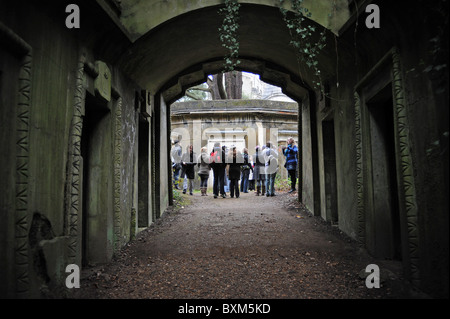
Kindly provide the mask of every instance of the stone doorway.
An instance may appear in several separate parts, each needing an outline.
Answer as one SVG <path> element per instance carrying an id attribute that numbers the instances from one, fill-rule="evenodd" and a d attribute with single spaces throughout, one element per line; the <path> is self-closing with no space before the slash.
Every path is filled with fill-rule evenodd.
<path id="1" fill-rule="evenodd" d="M 112 175 L 108 168 L 112 167 L 111 144 L 111 136 L 105 132 L 111 132 L 110 114 L 107 109 L 102 105 L 91 95 L 87 92 L 85 103 L 85 114 L 83 122 L 83 128 L 81 140 L 81 152 L 82 162 L 81 166 L 82 176 L 81 202 L 82 214 L 82 266 L 104 262 L 112 255 L 112 249 L 113 207 L 107 199 L 112 197 Z"/>
<path id="2" fill-rule="evenodd" d="M 397 179 L 395 147 L 393 103 L 392 92 L 392 85 L 389 84 L 369 100 L 366 102 L 368 113 L 370 130 L 369 132 L 371 160 L 369 164 L 372 168 L 371 173 L 369 177 L 372 191 L 370 193 L 372 216 L 373 246 L 373 255 L 391 259 L 401 260 L 401 248 L 399 206 Z"/>
<path id="3" fill-rule="evenodd" d="M 325 199 L 326 220 L 335 225 L 338 223 L 337 184 L 336 169 L 335 135 L 334 130 L 334 119 L 322 121 L 323 147 L 324 165 L 325 187 Z"/>
<path id="4" fill-rule="evenodd" d="M 150 146 L 150 124 L 146 119 L 140 118 L 139 122 L 138 147 L 138 209 L 137 216 L 138 228 L 148 227 L 152 222 L 152 200 L 149 186 L 152 185 L 151 174 L 149 163 L 152 153 Z"/>
<path id="5" fill-rule="evenodd" d="M 398 49 L 394 47 L 377 63 L 355 87 L 355 122 L 356 144 L 356 163 L 358 202 L 358 241 L 374 256 L 401 261 L 406 278 L 410 279 L 415 285 L 420 286 L 418 243 L 418 223 L 415 178 L 411 153 L 411 145 L 409 133 L 408 108 L 406 103 L 400 58 Z"/>

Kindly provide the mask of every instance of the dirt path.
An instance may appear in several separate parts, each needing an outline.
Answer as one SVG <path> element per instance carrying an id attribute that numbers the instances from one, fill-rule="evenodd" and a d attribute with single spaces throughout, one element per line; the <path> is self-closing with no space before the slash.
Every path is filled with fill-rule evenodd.
<path id="1" fill-rule="evenodd" d="M 127 245 L 110 264 L 84 270 L 80 288 L 76 295 L 81 298 L 160 298 L 167 299 L 178 298 L 293 298 L 297 299 L 322 298 L 399 298 L 417 297 L 409 291 L 409 285 L 401 280 L 400 264 L 373 259 L 336 228 L 309 214 L 295 201 L 296 193 L 291 195 L 284 193 L 274 197 L 258 197 L 251 192 L 238 198 L 215 199 L 210 195 L 204 198 L 198 194 L 187 196 L 193 203 L 179 211 L 171 210 L 149 228 L 139 234 L 135 240 Z M 374 263 L 381 267 L 383 281 L 380 289 L 368 289 L 358 273 L 368 265 Z"/>

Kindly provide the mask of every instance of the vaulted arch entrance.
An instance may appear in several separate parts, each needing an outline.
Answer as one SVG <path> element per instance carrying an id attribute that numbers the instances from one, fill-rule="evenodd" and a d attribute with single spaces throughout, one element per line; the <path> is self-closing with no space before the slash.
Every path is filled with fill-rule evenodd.
<path id="1" fill-rule="evenodd" d="M 118 59 L 119 66 L 139 84 L 147 89 L 145 95 L 154 101 L 154 111 L 158 116 L 150 118 L 155 127 L 164 127 L 165 123 L 159 123 L 158 118 L 162 111 L 165 115 L 170 104 L 183 95 L 185 90 L 191 86 L 205 82 L 208 75 L 222 72 L 224 68 L 223 57 L 226 53 L 217 34 L 222 20 L 218 12 L 219 6 L 210 6 L 187 12 L 173 18 L 139 36 Z M 316 191 L 307 195 L 311 203 L 310 207 L 317 215 L 321 215 L 320 202 L 320 191 L 318 163 L 318 143 L 316 133 L 315 111 L 317 101 L 325 99 L 322 95 L 317 97 L 313 82 L 316 78 L 313 71 L 299 62 L 294 49 L 290 46 L 291 36 L 279 8 L 275 6 L 242 3 L 240 10 L 240 25 L 239 29 L 240 55 L 238 69 L 259 74 L 263 81 L 281 87 L 284 93 L 305 107 L 312 120 L 313 126 L 310 131 L 309 144 L 314 146 L 309 149 L 308 153 L 314 160 L 312 166 L 304 171 Z M 306 21 L 318 30 L 326 30 L 327 37 L 326 50 L 317 58 L 320 65 L 323 79 L 333 77 L 337 61 L 334 56 L 335 38 L 334 33 L 313 20 Z M 171 202 L 171 195 L 162 190 L 162 194 L 157 194 L 155 200 L 157 215 L 161 214 L 165 206 Z M 163 143 L 171 132 L 164 132 L 164 139 L 155 147 L 156 153 L 161 151 L 166 152 L 166 147 Z M 164 163 L 155 158 L 155 167 L 161 167 Z M 299 138 L 302 132 L 302 120 L 299 120 Z M 336 8 L 328 8 L 329 13 L 336 13 Z M 318 41 L 319 32 L 310 40 Z M 299 200 L 303 196 L 303 192 L 299 191 Z M 160 206 L 158 198 L 165 202 Z M 333 25 L 338 23 L 335 18 Z M 158 183 L 157 175 L 154 182 Z M 341 18 L 346 14 L 340 13 Z"/>
<path id="2" fill-rule="evenodd" d="M 142 228 L 147 227 L 163 214 L 172 201 L 170 165 L 170 105 L 190 87 L 223 70 L 224 49 L 217 34 L 223 18 L 218 12 L 223 1 L 199 1 L 79 0 L 82 26 L 76 31 L 65 26 L 67 0 L 54 5 L 25 1 L 19 3 L 1 1 L 3 8 L 0 13 L 0 89 L 2 100 L 2 133 L 14 132 L 11 139 L 2 138 L 9 153 L 1 157 L 1 166 L 9 169 L 0 175 L 6 183 L 2 198 L 2 213 L 6 218 L 1 246 L 12 263 L 0 263 L 1 279 L 7 283 L 1 295 L 37 296 L 45 285 L 63 285 L 63 265 L 70 263 L 106 262 Z M 302 188 L 298 197 L 313 214 L 331 222 L 338 222 L 339 229 L 382 258 L 400 258 L 406 275 L 416 285 L 440 295 L 448 295 L 448 287 L 441 278 L 448 278 L 448 149 L 448 84 L 448 45 L 441 41 L 449 35 L 444 1 L 439 1 L 440 9 L 424 7 L 420 1 L 413 1 L 406 7 L 384 1 L 375 1 L 381 8 L 381 29 L 369 29 L 365 24 L 365 1 L 302 1 L 311 14 L 303 23 L 326 34 L 325 48 L 316 57 L 321 73 L 321 88 L 315 87 L 316 75 L 299 59 L 290 43 L 292 38 L 275 1 L 239 1 L 239 70 L 260 74 L 262 80 L 279 87 L 299 105 L 298 135 L 301 140 Z M 52 227 L 39 244 L 29 240 L 33 214 Z M 31 257 L 36 249 L 48 266 L 47 274 Z M 419 11 L 427 22 L 422 27 L 411 19 Z M 317 43 L 318 31 L 310 40 Z M 7 88 L 17 91 L 16 98 Z"/>
<path id="3" fill-rule="evenodd" d="M 349 233 L 354 233 L 362 246 L 380 253 L 382 257 L 402 260 L 406 272 L 415 282 L 420 276 L 417 271 L 418 263 L 415 246 L 417 241 L 415 230 L 417 226 L 417 214 L 410 209 L 411 197 L 404 195 L 412 189 L 403 185 L 410 185 L 410 175 L 404 176 L 399 168 L 391 170 L 391 176 L 397 176 L 389 187 L 398 193 L 388 208 L 393 211 L 385 218 L 376 216 L 371 222 L 366 215 L 355 218 L 353 213 L 339 216 L 341 211 L 347 209 L 354 211 L 358 207 L 353 199 L 345 195 L 359 177 L 356 170 L 349 172 L 354 166 L 355 158 L 359 160 L 359 153 L 339 155 L 343 149 L 353 148 L 343 138 L 355 139 L 354 129 L 359 123 L 342 121 L 341 118 L 351 117 L 355 107 L 353 95 L 359 88 L 351 88 L 359 82 L 350 79 L 344 92 L 340 87 L 341 76 L 338 51 L 350 62 L 352 54 L 348 52 L 350 37 L 344 22 L 335 33 L 326 28 L 327 40 L 325 49 L 317 58 L 321 73 L 323 88 L 314 88 L 314 73 L 298 60 L 298 56 L 289 44 L 291 37 L 279 9 L 275 7 L 243 3 L 240 9 L 239 50 L 241 64 L 237 69 L 259 74 L 264 81 L 281 87 L 283 92 L 299 103 L 299 136 L 302 141 L 302 188 L 299 194 L 299 200 L 303 201 L 312 212 L 330 222 L 339 222 L 339 227 Z M 207 76 L 222 71 L 224 51 L 217 35 L 221 20 L 216 7 L 212 6 L 184 13 L 141 35 L 117 61 L 121 68 L 154 97 L 155 127 L 162 129 L 156 153 L 168 154 L 168 110 L 172 102 L 183 95 L 187 88 L 205 81 Z M 388 140 L 396 139 L 397 150 L 389 151 L 392 159 L 389 167 L 401 166 L 405 159 L 399 154 L 402 133 L 390 133 L 400 128 L 402 119 L 398 119 L 392 113 L 384 134 L 391 134 L 386 139 L 377 141 L 387 148 Z M 157 189 L 155 199 L 157 215 L 172 201 L 171 192 Z M 170 173 L 166 163 L 168 157 L 156 158 L 154 165 L 164 172 L 154 182 L 170 182 Z M 391 85 L 391 97 L 402 90 L 401 80 L 392 76 L 398 85 Z M 384 63 L 386 55 L 397 51 L 391 47 L 379 56 L 379 63 Z M 312 20 L 306 21 L 317 29 L 325 27 Z M 339 49 L 337 35 L 347 34 L 347 39 L 339 41 Z M 363 157 L 365 168 L 373 158 Z M 390 64 L 391 72 L 396 73 L 397 64 Z M 362 76 L 373 76 L 370 68 Z M 351 77 L 349 69 L 343 71 L 346 77 Z M 364 184 L 365 189 L 373 190 L 371 184 Z M 377 232 L 372 232 L 375 223 L 379 224 Z M 376 63 L 367 64 L 375 67 L 375 72 L 379 72 Z M 377 86 L 384 80 L 378 79 Z M 359 215 L 368 213 L 360 210 Z M 348 67 L 351 63 L 343 63 Z"/>

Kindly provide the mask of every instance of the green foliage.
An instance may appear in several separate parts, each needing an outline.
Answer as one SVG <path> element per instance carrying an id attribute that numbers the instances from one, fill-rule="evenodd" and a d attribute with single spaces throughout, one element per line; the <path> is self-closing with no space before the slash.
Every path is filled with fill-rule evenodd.
<path id="1" fill-rule="evenodd" d="M 277 191 L 287 191 L 291 189 L 291 184 L 289 179 L 282 179 L 281 175 L 277 174 L 275 178 L 274 186 Z M 298 178 L 297 180 L 297 185 L 298 183 Z"/>
<path id="2" fill-rule="evenodd" d="M 311 69 L 312 69 L 316 78 L 313 82 L 314 88 L 321 88 L 321 73 L 319 67 L 318 57 L 321 51 L 325 46 L 326 37 L 325 28 L 319 33 L 318 40 L 315 44 L 312 40 L 313 37 L 318 31 L 315 26 L 305 23 L 306 19 L 312 16 L 311 12 L 306 8 L 302 6 L 303 0 L 291 0 L 292 10 L 293 14 L 288 14 L 289 10 L 283 8 L 284 0 L 279 0 L 280 10 L 281 13 L 291 36 L 291 40 L 290 45 L 295 49 L 299 63 L 304 63 Z"/>
<path id="3" fill-rule="evenodd" d="M 191 202 L 187 196 L 188 195 L 183 195 L 182 192 L 176 189 L 173 189 L 173 198 L 174 210 L 177 211 L 182 208 L 187 206 L 191 204 Z"/>
<path id="4" fill-rule="evenodd" d="M 238 0 L 225 0 L 225 7 L 219 9 L 219 14 L 224 16 L 223 20 L 222 25 L 219 29 L 219 34 L 222 45 L 224 47 L 228 50 L 228 54 L 224 57 L 225 63 L 224 68 L 226 72 L 233 71 L 238 64 L 240 64 L 240 60 L 238 60 L 239 52 L 239 42 L 238 38 L 239 20 L 239 13 L 240 5 Z"/>
<path id="5" fill-rule="evenodd" d="M 425 0 L 420 0 L 417 6 L 425 8 L 421 13 L 423 24 L 427 26 L 429 38 L 427 42 L 421 43 L 421 46 L 426 49 L 425 53 L 421 56 L 419 61 L 410 69 L 406 71 L 407 76 L 420 77 L 424 75 L 428 76 L 433 82 L 436 94 L 445 94 L 448 89 L 448 69 L 449 65 L 448 61 L 449 51 L 448 40 L 449 36 L 448 32 L 449 18 L 449 0 L 435 0 L 432 6 L 428 5 Z"/>
<path id="6" fill-rule="evenodd" d="M 279 8 L 291 36 L 290 45 L 295 49 L 299 65 L 305 65 L 312 70 L 315 77 L 313 81 L 314 88 L 318 89 L 322 88 L 321 72 L 319 68 L 318 57 L 326 44 L 326 27 L 319 31 L 315 26 L 308 23 L 307 19 L 311 18 L 312 14 L 308 9 L 303 6 L 303 0 L 290 0 L 292 10 L 283 9 L 284 0 L 279 0 Z M 219 34 L 222 45 L 228 50 L 228 54 L 224 57 L 225 63 L 224 68 L 226 72 L 235 70 L 236 66 L 240 64 L 239 55 L 239 41 L 238 37 L 239 21 L 239 13 L 240 5 L 238 0 L 224 0 L 224 7 L 220 8 L 218 13 L 224 16 L 222 25 L 219 29 Z M 315 37 L 319 39 L 316 43 L 312 39 Z"/>

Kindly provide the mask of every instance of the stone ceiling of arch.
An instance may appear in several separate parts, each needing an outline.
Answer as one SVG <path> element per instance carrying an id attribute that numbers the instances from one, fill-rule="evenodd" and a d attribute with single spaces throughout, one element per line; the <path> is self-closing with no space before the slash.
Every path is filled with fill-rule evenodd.
<path id="1" fill-rule="evenodd" d="M 122 69 L 134 80 L 143 87 L 154 93 L 158 92 L 165 85 L 190 68 L 201 67 L 205 62 L 220 60 L 226 53 L 220 42 L 218 32 L 222 19 L 217 12 L 219 8 L 210 6 L 178 16 L 142 36 L 129 47 L 120 58 L 119 63 Z M 266 6 L 243 5 L 240 10 L 240 56 L 248 60 L 263 61 L 285 71 L 284 73 L 295 75 L 307 83 L 311 84 L 311 77 L 306 67 L 300 67 L 300 73 L 295 53 L 289 43 L 291 39 L 278 8 Z M 319 58 L 319 63 L 325 77 L 333 72 L 334 68 L 333 34 L 329 33 L 327 38 L 330 42 Z M 139 2 L 138 0 L 127 0 L 123 5 L 126 13 L 126 3 Z M 309 22 L 315 24 L 314 20 Z"/>
<path id="2" fill-rule="evenodd" d="M 210 0 L 206 1 L 198 0 L 172 0 L 168 1 L 160 0 L 120 0 L 121 9 L 120 22 L 127 31 L 131 40 L 134 41 L 153 29 L 171 19 L 189 12 L 208 7 L 212 7 L 223 4 L 223 0 Z M 304 0 L 302 5 L 312 13 L 311 19 L 335 33 L 345 24 L 349 17 L 348 0 Z M 243 0 L 239 3 L 248 4 L 265 5 L 277 8 L 279 1 L 269 0 Z M 290 1 L 285 1 L 285 8 L 290 9 Z"/>

